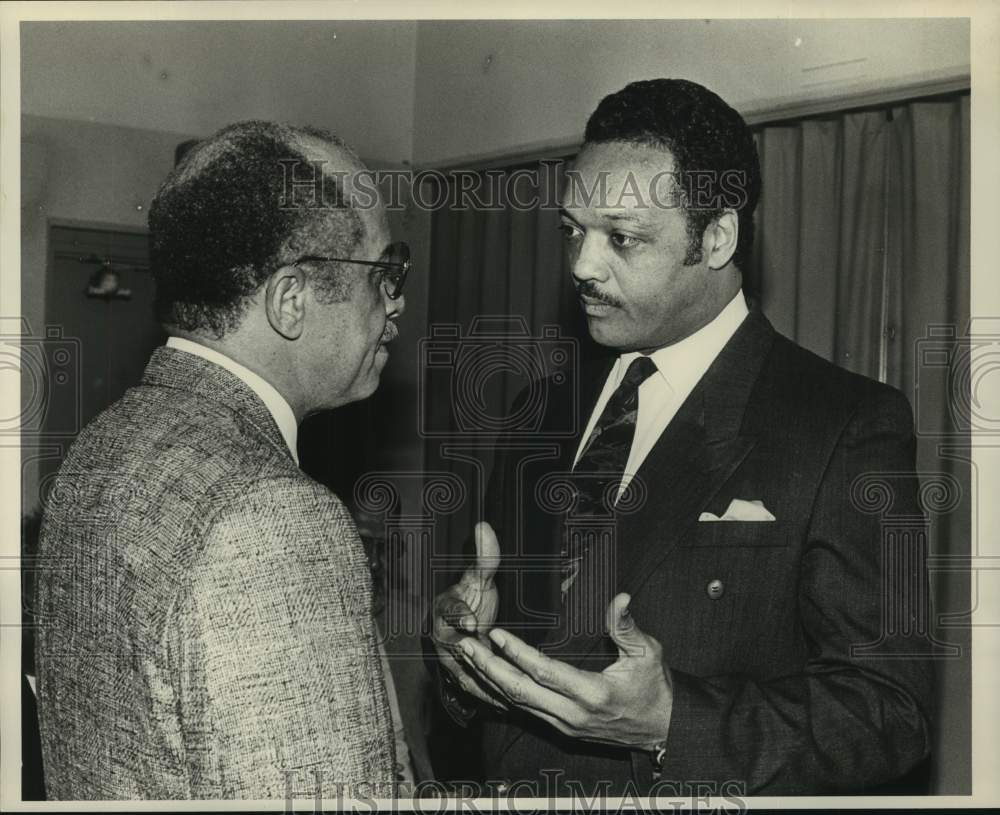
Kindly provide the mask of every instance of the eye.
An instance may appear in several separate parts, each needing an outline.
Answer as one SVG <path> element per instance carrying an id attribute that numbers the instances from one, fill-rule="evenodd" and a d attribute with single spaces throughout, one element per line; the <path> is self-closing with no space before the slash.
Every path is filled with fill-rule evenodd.
<path id="1" fill-rule="evenodd" d="M 560 224 L 559 229 L 562 233 L 565 241 L 570 242 L 578 240 L 583 237 L 583 232 L 576 226 L 566 222 Z"/>
<path id="2" fill-rule="evenodd" d="M 615 247 L 619 249 L 630 249 L 639 245 L 643 242 L 636 237 L 619 232 L 613 232 L 610 236 L 610 240 Z"/>

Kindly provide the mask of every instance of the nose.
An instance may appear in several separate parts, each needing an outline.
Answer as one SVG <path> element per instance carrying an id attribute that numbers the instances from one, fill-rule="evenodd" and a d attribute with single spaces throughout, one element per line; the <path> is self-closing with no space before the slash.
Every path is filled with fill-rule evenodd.
<path id="1" fill-rule="evenodd" d="M 389 298 L 388 294 L 385 295 L 386 309 L 387 316 L 392 319 L 402 316 L 405 310 L 405 295 L 401 293 L 396 299 Z"/>
<path id="2" fill-rule="evenodd" d="M 581 283 L 589 280 L 606 281 L 609 275 L 607 264 L 601 251 L 597 235 L 589 235 L 584 237 L 576 247 L 570 253 L 569 261 L 574 279 Z"/>

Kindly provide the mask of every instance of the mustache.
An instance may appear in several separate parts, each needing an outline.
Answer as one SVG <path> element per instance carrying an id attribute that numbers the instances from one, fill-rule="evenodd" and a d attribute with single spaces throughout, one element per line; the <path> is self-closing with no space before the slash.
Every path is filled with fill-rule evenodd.
<path id="1" fill-rule="evenodd" d="M 586 297 L 611 306 L 620 307 L 622 304 L 618 299 L 608 294 L 601 292 L 593 281 L 588 280 L 576 285 L 577 297 Z"/>
<path id="2" fill-rule="evenodd" d="M 399 331 L 394 322 L 387 322 L 386 326 L 380 339 L 380 343 L 385 344 L 391 343 L 398 337 Z"/>

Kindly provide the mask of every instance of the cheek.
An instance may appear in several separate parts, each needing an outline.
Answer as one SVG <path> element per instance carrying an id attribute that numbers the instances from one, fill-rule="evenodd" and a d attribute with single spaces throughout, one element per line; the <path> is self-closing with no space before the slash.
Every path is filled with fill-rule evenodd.
<path id="1" fill-rule="evenodd" d="M 367 336 L 370 346 L 374 352 L 385 330 L 386 317 L 384 310 L 380 313 L 374 313 L 368 321 Z"/>
<path id="2" fill-rule="evenodd" d="M 646 279 L 640 280 L 623 280 L 620 290 L 620 295 L 626 304 L 626 310 L 633 319 L 640 320 L 646 320 L 662 311 L 665 298 L 662 287 L 651 285 Z"/>

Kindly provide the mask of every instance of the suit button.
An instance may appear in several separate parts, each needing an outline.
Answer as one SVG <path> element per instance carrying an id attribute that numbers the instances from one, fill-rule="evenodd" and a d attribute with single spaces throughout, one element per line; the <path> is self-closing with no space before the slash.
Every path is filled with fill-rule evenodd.
<path id="1" fill-rule="evenodd" d="M 713 579 L 706 585 L 706 591 L 710 599 L 716 600 L 722 597 L 724 593 L 724 585 L 722 581 L 718 579 Z"/>

